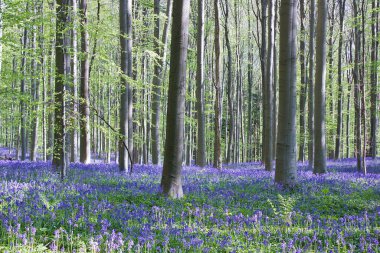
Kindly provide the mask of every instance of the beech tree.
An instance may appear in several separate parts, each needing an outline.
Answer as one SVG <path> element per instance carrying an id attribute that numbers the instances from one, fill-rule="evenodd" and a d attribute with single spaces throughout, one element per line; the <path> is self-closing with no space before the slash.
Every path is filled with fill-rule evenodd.
<path id="1" fill-rule="evenodd" d="M 315 84 L 315 123 L 314 127 L 315 131 L 315 137 L 314 141 L 315 145 L 314 154 L 314 173 L 319 174 L 326 173 L 326 138 L 325 134 L 326 130 L 325 120 L 326 108 L 326 100 L 325 96 L 326 88 L 326 32 L 327 7 L 326 0 L 318 0 L 318 9 L 317 32 L 318 43 L 316 45 L 316 61 Z"/>
<path id="2" fill-rule="evenodd" d="M 278 124 L 278 129 L 276 159 L 275 181 L 286 186 L 291 186 L 295 184 L 297 180 L 296 151 L 296 79 L 297 75 L 296 66 L 296 56 L 297 12 L 295 0 L 282 0 L 280 10 L 280 44 L 279 51 L 280 55 L 279 62 L 279 101 Z"/>
<path id="3" fill-rule="evenodd" d="M 170 70 L 167 111 L 166 134 L 164 161 L 161 183 L 162 192 L 166 196 L 173 198 L 183 198 L 182 181 L 182 166 L 184 135 L 184 115 L 185 105 L 187 56 L 188 40 L 189 19 L 190 9 L 190 0 L 178 0 L 173 2 L 173 20 L 171 45 Z"/>

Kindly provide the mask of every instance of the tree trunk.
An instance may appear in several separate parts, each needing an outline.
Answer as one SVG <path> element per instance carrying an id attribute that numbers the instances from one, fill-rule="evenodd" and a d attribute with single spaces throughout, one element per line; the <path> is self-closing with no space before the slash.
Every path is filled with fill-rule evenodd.
<path id="1" fill-rule="evenodd" d="M 121 79 L 122 87 L 120 105 L 120 134 L 122 137 L 119 142 L 119 167 L 120 171 L 128 171 L 128 154 L 123 142 L 127 143 L 130 154 L 133 154 L 131 147 L 132 139 L 131 141 L 133 127 L 132 120 L 132 91 L 126 77 L 125 76 L 132 78 L 132 38 L 131 40 L 132 32 L 132 0 L 120 0 L 120 24 L 121 64 L 121 68 L 122 74 Z"/>
<path id="2" fill-rule="evenodd" d="M 77 31 L 78 27 L 77 22 L 77 0 L 71 0 L 72 14 L 72 26 L 73 24 L 72 33 L 72 49 L 73 53 L 72 58 L 72 69 L 73 91 L 73 99 L 74 101 L 72 107 L 74 117 L 73 118 L 73 127 L 71 135 L 71 162 L 77 162 L 78 135 L 77 128 L 77 117 L 75 116 L 78 112 L 78 94 L 77 90 L 78 80 L 78 41 Z"/>
<path id="3" fill-rule="evenodd" d="M 221 96 L 220 77 L 220 36 L 219 13 L 219 0 L 214 0 L 215 21 L 215 35 L 214 39 L 215 43 L 215 89 L 214 114 L 215 112 L 214 125 L 214 158 L 213 167 L 220 169 L 221 167 L 221 131 L 220 127 L 221 123 L 220 103 Z"/>
<path id="4" fill-rule="evenodd" d="M 90 143 L 90 114 L 89 87 L 90 62 L 89 57 L 89 35 L 87 29 L 87 0 L 81 0 L 80 3 L 81 25 L 81 51 L 82 55 L 81 59 L 81 72 L 80 95 L 80 104 L 79 108 L 80 116 L 80 162 L 85 164 L 90 163 L 91 156 Z"/>
<path id="5" fill-rule="evenodd" d="M 306 66 L 306 34 L 304 22 L 305 20 L 305 13 L 304 0 L 300 0 L 300 22 L 301 26 L 300 35 L 300 50 L 299 55 L 300 59 L 301 81 L 300 93 L 299 108 L 300 126 L 299 149 L 299 156 L 298 160 L 303 163 L 305 159 L 305 151 L 304 153 L 305 145 L 305 125 L 306 97 L 307 89 Z"/>
<path id="6" fill-rule="evenodd" d="M 379 6 L 380 1 L 377 1 L 376 5 L 376 0 L 372 0 L 372 19 L 371 30 L 372 34 L 371 57 L 371 90 L 370 94 L 371 98 L 371 106 L 370 110 L 371 116 L 370 142 L 370 147 L 371 155 L 372 159 L 376 159 L 377 153 L 377 135 L 378 119 L 377 115 L 378 111 L 378 90 L 377 86 L 378 80 L 378 75 L 377 71 L 378 67 L 378 50 L 379 44 L 378 40 L 379 36 L 378 34 L 379 30 L 379 20 L 378 16 Z"/>
<path id="7" fill-rule="evenodd" d="M 163 66 L 166 62 L 166 52 L 168 32 L 170 23 L 172 7 L 172 0 L 167 0 L 167 13 L 166 11 L 167 19 L 164 28 L 161 42 L 165 46 L 162 48 L 159 43 L 160 25 L 159 13 L 160 15 L 160 0 L 155 0 L 154 3 L 155 25 L 154 34 L 155 38 L 155 42 L 154 44 L 156 53 L 159 57 L 155 64 L 154 69 L 153 85 L 152 104 L 151 142 L 152 144 L 152 164 L 159 164 L 160 160 L 160 136 L 159 131 L 160 127 L 160 111 L 161 89 Z"/>
<path id="8" fill-rule="evenodd" d="M 326 0 L 318 0 L 318 13 L 317 32 L 317 36 L 318 42 L 316 48 L 316 62 L 315 85 L 315 149 L 314 168 L 313 173 L 319 174 L 326 173 L 326 138 L 325 134 L 326 130 L 325 120 L 326 104 L 326 99 L 325 95 L 326 91 L 326 47 L 325 43 L 326 39 L 326 25 L 327 9 Z"/>
<path id="9" fill-rule="evenodd" d="M 335 150 L 335 154 L 334 158 L 337 160 L 340 156 L 341 137 L 342 127 L 342 97 L 343 93 L 342 78 L 343 75 L 342 70 L 342 62 L 343 40 L 343 28 L 344 22 L 345 6 L 346 0 L 339 0 L 338 5 L 339 3 L 339 29 L 340 33 L 339 36 L 338 57 L 338 102 L 337 123 L 337 130 L 336 135 Z"/>
<path id="10" fill-rule="evenodd" d="M 295 184 L 297 180 L 296 151 L 296 77 L 297 73 L 296 66 L 296 45 L 297 23 L 297 5 L 295 0 L 282 0 L 280 10 L 280 48 L 279 71 L 279 101 L 277 151 L 275 181 L 286 186 L 291 186 Z"/>
<path id="11" fill-rule="evenodd" d="M 271 127 L 267 125 L 267 120 L 266 118 L 270 111 L 268 111 L 268 105 L 267 90 L 266 92 L 267 87 L 266 83 L 267 79 L 266 74 L 267 74 L 266 70 L 267 58 L 267 18 L 268 0 L 261 0 L 261 43 L 260 54 L 262 77 L 262 120 L 263 124 L 262 133 L 262 161 L 265 162 L 266 160 L 267 149 L 270 143 L 267 140 L 267 133 L 268 133 L 267 129 Z"/>
<path id="12" fill-rule="evenodd" d="M 314 142 L 315 138 L 314 127 L 314 41 L 315 19 L 315 0 L 310 0 L 310 16 L 309 21 L 310 19 L 309 27 L 310 25 L 309 48 L 309 75 L 308 106 L 308 132 L 309 136 L 308 140 L 308 155 L 309 169 L 313 169 L 314 161 Z"/>
<path id="13" fill-rule="evenodd" d="M 162 190 L 164 195 L 173 198 L 180 198 L 183 196 L 181 175 L 182 171 L 183 146 L 184 140 L 184 118 L 186 86 L 186 65 L 188 42 L 189 16 L 190 6 L 190 0 L 176 0 L 173 5 L 173 21 L 172 32 L 170 69 L 167 112 L 166 137 L 164 163 L 161 184 Z"/>
<path id="14" fill-rule="evenodd" d="M 21 159 L 23 162 L 26 158 L 27 149 L 26 148 L 27 144 L 26 131 L 26 107 L 25 102 L 23 97 L 20 101 L 20 105 L 21 125 L 21 134 L 20 132 L 21 138 Z M 20 88 L 20 94 L 23 95 L 25 94 L 25 90 L 26 68 L 26 53 L 28 41 L 28 32 L 27 28 L 24 28 L 24 31 L 22 39 L 23 48 L 21 64 L 22 78 Z M 28 3 L 27 5 L 27 10 L 28 8 Z"/>
<path id="15" fill-rule="evenodd" d="M 265 169 L 268 171 L 272 171 L 273 167 L 273 126 L 274 122 L 273 107 L 273 68 L 274 30 L 274 0 L 269 0 L 269 4 L 268 25 L 268 38 L 266 66 L 266 81 L 262 84 L 266 86 L 265 90 L 266 94 L 264 103 L 265 107 L 264 119 L 266 122 L 266 128 L 264 129 L 265 139 L 266 140 L 265 145 L 266 148 L 263 150 L 267 153 L 264 155 L 265 161 Z"/>
<path id="16" fill-rule="evenodd" d="M 68 0 L 57 0 L 56 11 L 57 20 L 56 21 L 56 41 L 55 52 L 56 56 L 55 60 L 56 64 L 55 91 L 55 116 L 54 139 L 53 166 L 60 172 L 62 180 L 65 177 L 66 173 L 65 134 L 65 99 L 64 101 L 65 93 L 65 76 L 65 56 L 64 39 L 64 32 L 67 27 Z"/>
<path id="17" fill-rule="evenodd" d="M 204 91 L 204 63 L 203 65 L 204 57 L 204 0 L 198 0 L 198 11 L 197 28 L 198 32 L 197 39 L 197 61 L 196 84 L 196 94 L 197 100 L 196 104 L 198 129 L 197 142 L 197 146 L 196 165 L 203 167 L 206 165 L 206 144 L 205 127 L 204 102 L 205 98 Z"/>

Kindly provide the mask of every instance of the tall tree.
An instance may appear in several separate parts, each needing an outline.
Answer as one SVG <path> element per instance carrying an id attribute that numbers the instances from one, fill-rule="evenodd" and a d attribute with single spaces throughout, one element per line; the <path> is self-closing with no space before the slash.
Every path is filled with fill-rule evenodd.
<path id="1" fill-rule="evenodd" d="M 342 102 L 343 91 L 342 78 L 343 74 L 342 67 L 342 63 L 343 41 L 343 28 L 344 22 L 345 6 L 346 0 L 340 0 L 338 1 L 339 7 L 339 35 L 338 58 L 338 107 L 337 112 L 337 128 L 335 146 L 335 153 L 334 158 L 339 160 L 340 152 L 341 141 L 342 123 L 342 106 L 343 100 Z"/>
<path id="2" fill-rule="evenodd" d="M 279 51 L 280 55 L 279 62 L 279 101 L 278 124 L 277 150 L 276 153 L 276 162 L 275 181 L 286 186 L 290 186 L 296 183 L 297 179 L 296 152 L 296 78 L 297 74 L 296 65 L 296 49 L 297 19 L 297 7 L 296 0 L 282 0 L 280 10 L 280 44 Z"/>
<path id="3" fill-rule="evenodd" d="M 326 32 L 327 7 L 326 0 L 318 0 L 318 8 L 317 31 L 317 38 L 319 42 L 316 46 L 316 61 L 315 84 L 315 126 L 314 124 L 315 132 L 315 145 L 314 172 L 318 174 L 326 173 L 326 139 L 325 135 L 326 127 L 325 121 L 326 103 L 325 93 L 326 91 Z"/>
<path id="4" fill-rule="evenodd" d="M 196 164 L 201 167 L 204 167 L 206 164 L 206 144 L 205 127 L 204 102 L 205 98 L 204 91 L 204 38 L 204 0 L 198 0 L 198 7 L 197 30 L 198 30 L 197 37 L 197 61 L 196 84 L 197 86 L 196 91 L 197 103 L 196 101 L 197 117 L 197 126 L 198 130 L 197 135 L 197 147 Z"/>
<path id="5" fill-rule="evenodd" d="M 81 31 L 81 51 L 82 55 L 81 58 L 80 99 L 80 105 L 79 109 L 80 115 L 80 162 L 85 163 L 89 163 L 91 154 L 90 153 L 90 120 L 89 81 L 90 70 L 89 49 L 89 35 L 87 29 L 87 0 L 80 0 Z"/>
<path id="6" fill-rule="evenodd" d="M 378 83 L 378 62 L 379 34 L 379 5 L 380 1 L 372 0 L 371 32 L 372 36 L 371 45 L 371 63 L 372 61 L 370 78 L 371 80 L 371 90 L 370 94 L 371 98 L 371 105 L 370 112 L 371 116 L 370 133 L 370 143 L 371 157 L 376 160 L 377 152 L 377 138 L 378 118 L 377 114 L 378 110 L 378 87 L 377 89 Z"/>
<path id="7" fill-rule="evenodd" d="M 72 63 L 71 61 L 72 66 L 71 71 L 72 69 L 73 93 L 73 98 L 74 102 L 72 108 L 74 116 L 73 119 L 73 127 L 71 135 L 71 157 L 70 155 L 71 162 L 77 162 L 77 149 L 78 145 L 77 121 L 76 116 L 78 112 L 78 91 L 77 93 L 78 75 L 78 31 L 77 33 L 78 27 L 77 17 L 78 7 L 77 0 L 71 0 L 72 16 L 72 31 L 71 29 L 72 37 L 71 44 L 72 50 Z"/>
<path id="8" fill-rule="evenodd" d="M 310 10 L 309 25 L 310 29 L 309 44 L 309 78 L 308 82 L 309 86 L 308 93 L 308 135 L 308 156 L 309 168 L 313 168 L 314 162 L 314 138 L 315 140 L 314 131 L 314 41 L 315 19 L 315 0 L 310 0 Z"/>
<path id="9" fill-rule="evenodd" d="M 306 107 L 305 109 L 306 103 L 307 84 L 306 65 L 306 42 L 305 19 L 305 6 L 304 0 L 300 0 L 300 50 L 299 55 L 300 65 L 301 83 L 299 103 L 299 119 L 300 135 L 299 140 L 300 138 L 299 145 L 299 156 L 298 160 L 304 163 L 305 157 L 305 151 L 304 153 L 305 145 L 305 115 Z"/>
<path id="10" fill-rule="evenodd" d="M 121 78 L 122 87 L 120 105 L 120 133 L 121 137 L 119 143 L 119 169 L 125 172 L 128 168 L 128 154 L 124 144 L 128 143 L 129 152 L 133 154 L 131 150 L 133 129 L 132 116 L 132 91 L 129 84 L 128 77 L 132 78 L 132 30 L 132 0 L 120 0 L 120 33 L 121 55 L 121 69 L 122 73 Z"/>
<path id="11" fill-rule="evenodd" d="M 26 159 L 27 147 L 26 126 L 26 111 L 25 98 L 21 98 L 20 100 L 20 104 L 21 126 L 20 137 L 21 141 L 21 159 L 22 161 Z M 28 40 L 28 32 L 27 28 L 24 28 L 22 40 L 23 51 L 22 54 L 21 66 L 22 76 L 20 88 L 20 93 L 21 95 L 25 95 L 26 86 L 25 82 L 26 78 L 26 62 L 27 58 L 26 55 Z M 28 4 L 27 2 L 26 9 L 28 9 Z"/>
<path id="12" fill-rule="evenodd" d="M 189 16 L 190 12 L 190 0 L 176 0 L 173 4 L 173 20 L 171 46 L 170 70 L 167 112 L 166 137 L 164 161 L 161 184 L 163 194 L 172 198 L 181 198 L 183 195 L 181 173 L 182 175 L 183 142 L 184 144 L 184 116 L 185 104 L 186 82 L 186 65 L 188 42 Z"/>
<path id="13" fill-rule="evenodd" d="M 221 108 L 221 98 L 220 75 L 220 35 L 219 12 L 219 0 L 214 0 L 215 24 L 214 23 L 215 28 L 214 32 L 215 54 L 215 84 L 214 82 L 215 92 L 214 111 L 215 115 L 214 122 L 214 159 L 213 166 L 216 168 L 221 168 L 221 114 L 220 110 Z"/>
<path id="14" fill-rule="evenodd" d="M 57 0 L 56 9 L 56 34 L 55 57 L 56 70 L 55 83 L 55 113 L 54 136 L 53 166 L 61 173 L 61 178 L 64 178 L 66 173 L 66 164 L 65 141 L 65 71 L 65 53 L 66 55 L 64 44 L 64 35 L 67 28 L 67 19 L 68 7 L 69 5 L 68 0 Z"/>
<path id="15" fill-rule="evenodd" d="M 265 144 L 266 148 L 264 150 L 266 153 L 264 157 L 265 159 L 265 169 L 268 171 L 272 171 L 273 167 L 273 152 L 273 133 L 274 135 L 273 129 L 274 121 L 273 100 L 274 94 L 273 85 L 274 47 L 274 13 L 275 5 L 274 0 L 269 0 L 268 11 L 268 43 L 267 47 L 266 68 L 265 67 L 266 73 L 265 77 L 266 81 L 262 84 L 266 86 L 264 90 L 266 94 L 264 104 L 265 110 L 264 117 L 266 128 L 264 128 L 265 140 Z"/>

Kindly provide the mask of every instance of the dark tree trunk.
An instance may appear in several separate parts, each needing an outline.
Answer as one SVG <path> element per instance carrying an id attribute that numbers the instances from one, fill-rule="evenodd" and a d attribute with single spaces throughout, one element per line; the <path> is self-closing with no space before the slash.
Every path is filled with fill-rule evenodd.
<path id="1" fill-rule="evenodd" d="M 172 198 L 180 198 L 183 196 L 181 175 L 182 171 L 183 146 L 184 140 L 184 125 L 186 82 L 186 65 L 188 42 L 189 14 L 190 8 L 190 0 L 176 0 L 173 5 L 173 21 L 172 32 L 170 68 L 168 100 L 167 113 L 166 136 L 164 162 L 161 183 L 163 194 Z"/>
<path id="2" fill-rule="evenodd" d="M 81 72 L 80 95 L 80 105 L 79 109 L 80 115 L 80 162 L 85 163 L 85 164 L 89 163 L 91 158 L 90 141 L 90 114 L 89 87 L 90 64 L 89 55 L 89 35 L 87 29 L 87 0 L 81 0 L 80 3 L 81 25 L 81 50 L 82 54 L 81 61 Z"/>
<path id="3" fill-rule="evenodd" d="M 371 106 L 370 110 L 371 116 L 370 142 L 370 151 L 372 159 L 376 159 L 377 153 L 377 135 L 378 119 L 377 114 L 379 109 L 378 106 L 378 90 L 377 86 L 378 80 L 378 75 L 377 71 L 378 67 L 378 50 L 379 44 L 378 40 L 379 36 L 378 34 L 379 30 L 379 19 L 378 14 L 380 1 L 372 0 L 372 19 L 371 30 L 372 34 L 371 57 L 371 90 L 370 94 L 371 98 Z"/>
<path id="4" fill-rule="evenodd" d="M 65 135 L 65 102 L 64 98 L 65 92 L 65 54 L 66 54 L 64 46 L 64 32 L 67 27 L 67 19 L 68 7 L 69 5 L 68 0 L 57 0 L 56 11 L 57 20 L 56 21 L 56 33 L 55 58 L 56 66 L 55 89 L 55 114 L 54 139 L 53 166 L 60 172 L 62 180 L 65 176 L 66 172 Z"/>
<path id="5" fill-rule="evenodd" d="M 206 145 L 205 126 L 204 103 L 205 98 L 204 91 L 204 63 L 203 65 L 204 57 L 204 0 L 198 0 L 198 11 L 197 28 L 198 32 L 197 39 L 197 64 L 196 83 L 197 87 L 196 94 L 197 100 L 196 104 L 198 129 L 197 142 L 197 147 L 196 164 L 201 167 L 204 167 L 206 164 Z"/>

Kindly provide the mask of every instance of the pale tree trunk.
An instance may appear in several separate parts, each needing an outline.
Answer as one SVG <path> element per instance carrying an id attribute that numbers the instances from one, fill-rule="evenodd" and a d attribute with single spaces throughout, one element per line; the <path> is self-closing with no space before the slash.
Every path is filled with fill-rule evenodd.
<path id="1" fill-rule="evenodd" d="M 2 67 L 2 59 L 3 45 L 2 41 L 3 35 L 3 14 L 5 6 L 4 5 L 3 0 L 0 0 L 0 73 L 1 75 Z"/>
<path id="2" fill-rule="evenodd" d="M 341 139 L 342 127 L 342 97 L 343 93 L 342 78 L 343 74 L 342 67 L 342 62 L 343 40 L 343 28 L 344 22 L 345 6 L 346 0 L 340 0 L 338 1 L 339 7 L 339 29 L 340 33 L 339 35 L 338 58 L 338 101 L 337 124 L 337 128 L 335 146 L 335 154 L 334 158 L 339 160 L 340 154 Z"/>
<path id="3" fill-rule="evenodd" d="M 287 186 L 291 186 L 295 184 L 297 180 L 296 151 L 296 77 L 297 73 L 296 64 L 297 59 L 296 54 L 297 22 L 297 0 L 282 0 L 280 10 L 280 39 L 279 80 L 279 101 L 278 124 L 278 129 L 276 163 L 275 182 Z"/>
<path id="4" fill-rule="evenodd" d="M 365 76 L 366 64 L 366 43 L 365 30 L 366 32 L 365 25 L 366 16 L 365 9 L 365 2 L 366 1 L 362 0 L 361 14 L 362 24 L 362 30 L 361 34 L 362 38 L 362 61 L 360 75 L 360 85 L 361 111 L 362 109 L 361 116 L 362 116 L 361 121 L 363 133 L 362 139 L 363 137 L 362 151 L 361 149 L 363 159 L 362 160 L 362 168 L 361 172 L 364 174 L 368 173 L 367 172 L 366 163 L 367 148 L 366 150 L 367 144 L 367 138 L 366 115 L 366 100 L 365 80 L 366 74 Z"/>
<path id="5" fill-rule="evenodd" d="M 309 168 L 312 169 L 314 164 L 314 141 L 315 137 L 314 128 L 314 41 L 315 19 L 315 0 L 310 0 L 310 14 L 309 21 L 310 21 L 309 25 L 310 29 L 309 44 L 309 78 L 308 82 L 309 86 L 308 93 L 308 137 L 308 156 Z"/>
<path id="6" fill-rule="evenodd" d="M 267 87 L 263 90 L 266 92 L 266 101 L 264 101 L 265 110 L 264 119 L 266 122 L 266 128 L 264 129 L 264 133 L 266 137 L 265 149 L 263 150 L 267 153 L 264 155 L 265 161 L 265 169 L 268 171 L 272 171 L 273 167 L 273 126 L 274 122 L 273 107 L 273 77 L 274 41 L 274 0 L 269 0 L 268 10 L 268 39 L 266 64 L 266 76 L 266 81 L 262 83 Z"/>
<path id="7" fill-rule="evenodd" d="M 305 22 L 305 11 L 304 0 L 300 0 L 300 39 L 300 50 L 299 55 L 300 59 L 301 85 L 300 89 L 299 108 L 299 114 L 300 120 L 299 124 L 300 130 L 299 154 L 298 160 L 303 163 L 305 159 L 305 151 L 304 153 L 305 145 L 305 125 L 306 97 L 307 89 L 306 66 L 306 34 L 304 22 Z"/>
<path id="8" fill-rule="evenodd" d="M 72 26 L 73 24 L 72 33 L 72 53 L 73 51 L 72 60 L 72 69 L 73 91 L 73 99 L 74 101 L 72 106 L 73 114 L 73 127 L 71 137 L 71 157 L 70 155 L 71 162 L 76 162 L 77 160 L 78 137 L 77 126 L 77 118 L 76 116 L 78 112 L 78 92 L 77 88 L 78 82 L 78 38 L 77 30 L 78 28 L 77 19 L 78 15 L 77 14 L 77 0 L 71 0 L 72 16 Z"/>
<path id="9" fill-rule="evenodd" d="M 65 102 L 64 98 L 65 94 L 65 76 L 65 63 L 64 32 L 67 27 L 68 0 L 57 0 L 56 11 L 57 18 L 56 23 L 56 34 L 55 57 L 56 68 L 55 85 L 55 114 L 54 137 L 53 165 L 61 174 L 62 179 L 65 177 L 66 173 L 65 134 Z"/>
<path id="10" fill-rule="evenodd" d="M 21 137 L 21 159 L 23 162 L 26 158 L 27 149 L 26 148 L 27 144 L 26 129 L 26 106 L 23 97 L 20 101 L 20 105 L 21 125 L 21 129 L 20 133 Z M 23 48 L 21 64 L 22 78 L 20 88 L 20 94 L 23 95 L 25 94 L 25 90 L 26 68 L 26 53 L 28 41 L 28 32 L 27 28 L 24 28 L 24 30 L 22 40 Z M 28 3 L 27 5 L 27 10 L 28 8 Z"/>
<path id="11" fill-rule="evenodd" d="M 81 0 L 80 3 L 81 27 L 81 51 L 82 55 L 81 59 L 81 67 L 80 100 L 79 112 L 80 118 L 80 162 L 86 164 L 90 162 L 90 156 L 91 158 L 90 149 L 90 114 L 89 87 L 89 76 L 90 72 L 89 49 L 89 35 L 87 29 L 87 0 Z"/>
<path id="12" fill-rule="evenodd" d="M 37 152 L 38 144 L 38 125 L 39 121 L 38 112 L 39 108 L 38 104 L 39 100 L 39 77 L 37 77 L 37 66 L 38 66 L 36 58 L 37 56 L 37 27 L 33 26 L 32 48 L 33 52 L 33 56 L 31 64 L 32 70 L 32 84 L 31 93 L 32 103 L 31 126 L 31 130 L 30 161 L 36 161 Z M 34 15 L 38 16 L 37 5 L 38 3 L 34 3 Z"/>
<path id="13" fill-rule="evenodd" d="M 325 121 L 326 115 L 326 96 L 325 98 L 326 89 L 326 29 L 327 7 L 326 0 L 318 0 L 317 38 L 318 42 L 316 46 L 316 61 L 315 84 L 315 123 L 314 127 L 315 129 L 315 149 L 314 168 L 313 172 L 316 174 L 326 173 L 326 135 L 325 137 L 326 127 Z"/>
<path id="14" fill-rule="evenodd" d="M 170 68 L 167 113 L 166 136 L 164 162 L 161 183 L 162 192 L 166 196 L 173 198 L 179 198 L 183 197 L 182 182 L 181 176 L 182 172 L 183 145 L 184 141 L 184 126 L 185 104 L 186 82 L 186 65 L 188 42 L 189 16 L 190 8 L 190 0 L 176 0 L 173 4 L 173 21 L 172 32 Z"/>
<path id="15" fill-rule="evenodd" d="M 214 82 L 215 90 L 214 113 L 215 113 L 214 124 L 214 158 L 213 167 L 221 169 L 221 131 L 220 127 L 221 123 L 221 104 L 220 100 L 221 98 L 220 75 L 220 35 L 219 12 L 219 0 L 214 0 L 215 21 L 215 35 L 214 39 L 215 47 L 215 84 Z"/>
<path id="16" fill-rule="evenodd" d="M 122 137 L 119 142 L 119 167 L 120 171 L 128 171 L 128 153 L 133 154 L 132 145 L 132 134 L 133 129 L 132 116 L 132 90 L 126 77 L 125 76 L 132 78 L 132 39 L 132 0 L 120 0 L 120 33 L 121 55 L 121 68 L 122 74 L 121 79 L 122 87 L 120 105 L 120 134 Z M 129 151 L 124 147 L 124 143 L 127 143 Z"/>
<path id="17" fill-rule="evenodd" d="M 371 100 L 371 106 L 370 110 L 371 116 L 370 142 L 371 147 L 370 149 L 372 158 L 376 160 L 377 152 L 377 135 L 378 119 L 377 115 L 378 111 L 378 90 L 377 86 L 378 80 L 378 75 L 377 71 L 378 67 L 378 50 L 379 44 L 378 40 L 379 36 L 378 34 L 379 30 L 379 19 L 378 14 L 380 1 L 372 0 L 372 19 L 371 30 L 372 34 L 371 57 Z"/>
<path id="18" fill-rule="evenodd" d="M 205 98 L 204 91 L 204 36 L 204 0 L 198 0 L 198 11 L 197 28 L 198 32 L 197 39 L 197 61 L 196 84 L 196 94 L 197 100 L 196 104 L 198 129 L 197 138 L 197 146 L 196 165 L 203 167 L 206 165 L 206 145 L 205 126 L 204 103 Z"/>

